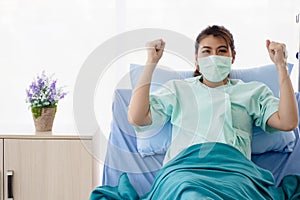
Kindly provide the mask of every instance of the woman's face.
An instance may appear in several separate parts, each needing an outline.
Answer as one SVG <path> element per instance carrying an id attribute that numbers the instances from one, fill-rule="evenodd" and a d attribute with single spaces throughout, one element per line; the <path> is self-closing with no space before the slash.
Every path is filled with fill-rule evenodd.
<path id="1" fill-rule="evenodd" d="M 234 62 L 235 56 L 235 52 L 232 52 L 230 47 L 227 43 L 225 39 L 221 37 L 216 37 L 212 35 L 208 35 L 201 40 L 199 44 L 198 54 L 196 55 L 195 56 L 196 67 L 199 72 L 199 68 L 198 59 L 199 58 L 207 57 L 212 55 L 223 56 L 232 57 L 232 63 Z M 216 82 L 213 83 L 209 81 L 204 77 L 203 78 L 203 83 L 208 86 L 211 87 L 216 87 L 222 85 L 227 82 L 227 77 L 223 80 L 219 82 L 215 83 Z"/>
<path id="2" fill-rule="evenodd" d="M 217 55 L 222 56 L 233 57 L 233 61 L 234 59 L 234 57 L 232 53 L 231 49 L 228 45 L 225 39 L 221 37 L 216 37 L 212 35 L 209 35 L 207 36 L 201 40 L 199 44 L 198 55 L 196 55 L 196 61 L 198 57 L 199 58 L 206 57 L 212 55 Z"/>

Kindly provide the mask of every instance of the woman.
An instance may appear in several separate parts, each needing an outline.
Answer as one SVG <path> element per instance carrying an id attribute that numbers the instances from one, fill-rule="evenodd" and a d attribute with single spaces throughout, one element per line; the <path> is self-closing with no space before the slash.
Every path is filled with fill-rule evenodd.
<path id="1" fill-rule="evenodd" d="M 195 77 L 182 81 L 172 81 L 168 83 L 153 95 L 149 96 L 151 77 L 156 66 L 163 54 L 165 43 L 161 39 L 148 43 L 148 57 L 144 71 L 131 99 L 128 112 L 128 119 L 136 127 L 137 133 L 141 130 L 150 129 L 161 125 L 170 119 L 173 127 L 172 143 L 166 155 L 164 163 L 166 163 L 184 149 L 193 144 L 209 142 L 222 142 L 233 146 L 239 150 L 249 159 L 251 152 L 250 148 L 252 128 L 253 124 L 260 126 L 268 132 L 293 130 L 298 125 L 298 110 L 292 85 L 287 70 L 286 52 L 284 44 L 266 41 L 266 46 L 271 59 L 277 67 L 280 90 L 280 100 L 274 97 L 268 87 L 261 83 L 255 82 L 246 83 L 228 78 L 231 69 L 231 65 L 234 61 L 236 52 L 232 35 L 227 29 L 221 26 L 211 26 L 202 31 L 197 37 L 195 47 L 195 60 L 196 66 Z"/>
<path id="2" fill-rule="evenodd" d="M 253 123 L 270 132 L 277 130 L 293 130 L 298 124 L 298 110 L 291 82 L 287 71 L 285 49 L 285 45 L 267 40 L 266 45 L 271 59 L 275 64 L 278 72 L 280 89 L 280 100 L 274 97 L 270 89 L 264 84 L 257 82 L 245 83 L 239 80 L 231 80 L 228 76 L 235 57 L 234 41 L 230 32 L 222 26 L 211 26 L 202 31 L 197 38 L 196 43 L 195 60 L 196 66 L 195 77 L 182 80 L 172 80 L 163 85 L 160 89 L 149 95 L 151 79 L 154 70 L 163 54 L 165 43 L 161 39 L 148 43 L 148 59 L 143 73 L 131 99 L 128 112 L 128 119 L 135 127 L 137 132 L 160 127 L 169 119 L 172 124 L 172 142 L 165 156 L 164 165 L 156 177 L 150 192 L 141 197 L 135 192 L 126 174 L 121 174 L 117 187 L 105 186 L 100 186 L 92 192 L 90 200 L 107 199 L 221 199 L 300 199 L 300 176 L 289 176 L 285 177 L 280 187 L 276 188 L 272 174 L 268 171 L 258 167 L 250 161 L 250 146 Z"/>

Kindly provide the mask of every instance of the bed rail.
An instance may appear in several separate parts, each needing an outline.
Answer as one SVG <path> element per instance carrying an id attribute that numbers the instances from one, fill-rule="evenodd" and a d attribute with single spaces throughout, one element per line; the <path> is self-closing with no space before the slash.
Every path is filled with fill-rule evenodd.
<path id="1" fill-rule="evenodd" d="M 297 54 L 296 52 L 296 57 L 298 60 L 298 92 L 300 92 L 300 57 L 299 59 L 300 55 L 299 56 L 300 48 L 300 21 L 299 23 L 300 19 L 299 21 L 300 15 L 300 14 L 299 12 L 296 16 L 296 23 L 299 24 L 299 33 L 298 38 L 299 42 L 298 46 L 299 44 L 298 49 L 299 47 Z"/>

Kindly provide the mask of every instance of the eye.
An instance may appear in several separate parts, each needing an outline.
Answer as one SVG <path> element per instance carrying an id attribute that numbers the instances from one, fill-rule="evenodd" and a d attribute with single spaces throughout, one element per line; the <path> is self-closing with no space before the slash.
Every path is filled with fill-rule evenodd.
<path id="1" fill-rule="evenodd" d="M 228 53 L 228 50 L 224 48 L 220 49 L 218 51 L 219 54 L 224 54 Z"/>
<path id="2" fill-rule="evenodd" d="M 210 50 L 206 49 L 204 50 L 202 50 L 201 53 L 204 54 L 209 54 L 210 52 Z"/>

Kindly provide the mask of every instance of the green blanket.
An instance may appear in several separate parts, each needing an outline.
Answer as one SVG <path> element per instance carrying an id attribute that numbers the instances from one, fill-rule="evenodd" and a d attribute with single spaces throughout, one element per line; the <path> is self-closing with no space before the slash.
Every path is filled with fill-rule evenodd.
<path id="1" fill-rule="evenodd" d="M 259 167 L 249 160 L 235 148 L 225 144 L 219 143 L 206 143 L 191 146 L 182 152 L 162 168 L 160 172 L 157 176 L 153 184 L 151 191 L 142 197 L 139 196 L 131 185 L 126 174 L 121 174 L 118 185 L 114 187 L 106 186 L 97 187 L 90 196 L 90 200 L 107 199 L 126 199 L 130 200 L 141 199 L 150 199 L 155 200 L 160 199 L 164 200 L 171 199 L 211 199 L 215 200 L 222 199 L 228 200 L 230 199 L 249 200 L 253 199 L 257 200 L 262 199 L 282 200 L 287 199 L 300 199 L 300 176 L 296 175 L 290 175 L 284 178 L 280 186 L 275 188 L 273 176 L 270 172 Z"/>

